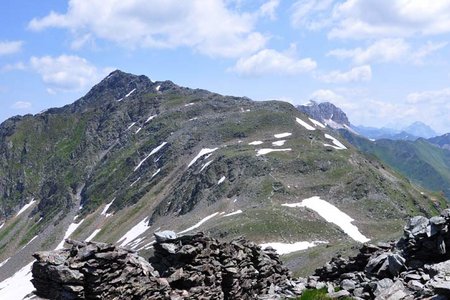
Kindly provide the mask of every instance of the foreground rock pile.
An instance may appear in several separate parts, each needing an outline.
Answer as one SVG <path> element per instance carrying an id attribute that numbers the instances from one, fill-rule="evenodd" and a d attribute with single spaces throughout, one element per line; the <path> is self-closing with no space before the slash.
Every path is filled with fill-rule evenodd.
<path id="1" fill-rule="evenodd" d="M 101 243 L 68 241 L 70 249 L 36 253 L 37 262 L 32 266 L 33 282 L 38 296 L 50 299 L 185 299 L 243 299 L 274 298 L 275 294 L 289 296 L 301 293 L 297 288 L 296 282 L 291 280 L 289 272 L 281 263 L 274 249 L 263 250 L 258 246 L 244 239 L 239 239 L 228 242 L 220 242 L 201 233 L 193 235 L 178 237 L 172 232 L 155 233 L 154 255 L 148 262 L 134 252 L 123 248 Z"/>
<path id="2" fill-rule="evenodd" d="M 444 210 L 441 215 L 430 219 L 420 216 L 410 219 L 405 227 L 404 236 L 399 242 L 381 243 L 375 245 L 365 244 L 360 250 L 357 256 L 347 259 L 338 256 L 334 258 L 322 268 L 317 270 L 315 275 L 308 278 L 306 286 L 310 288 L 316 288 L 327 287 L 334 296 L 333 290 L 337 287 L 341 289 L 338 296 L 350 296 L 355 299 L 431 299 L 450 299 L 450 235 L 449 231 L 450 221 L 450 210 Z"/>
<path id="3" fill-rule="evenodd" d="M 346 259 L 338 255 L 308 278 L 292 279 L 288 270 L 282 265 L 276 252 L 270 248 L 263 250 L 253 243 L 242 238 L 227 242 L 220 242 L 201 233 L 178 237 L 171 231 L 155 233 L 154 255 L 147 261 L 130 250 L 103 243 L 69 241 L 70 249 L 36 253 L 32 279 L 37 295 L 46 299 L 153 299 L 157 300 L 208 299 L 285 299 L 298 296 L 306 289 L 326 289 L 331 298 L 350 297 L 354 299 L 383 299 L 388 300 L 411 299 L 450 299 L 450 210 L 444 210 L 440 215 L 429 219 L 421 216 L 412 218 L 406 225 L 403 238 L 396 242 L 363 245 L 356 256 Z"/>

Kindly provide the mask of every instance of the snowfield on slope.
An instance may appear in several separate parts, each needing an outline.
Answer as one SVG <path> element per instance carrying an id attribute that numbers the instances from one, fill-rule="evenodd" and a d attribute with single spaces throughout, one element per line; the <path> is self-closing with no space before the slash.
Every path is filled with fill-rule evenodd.
<path id="1" fill-rule="evenodd" d="M 72 233 L 83 223 L 84 219 L 83 219 L 78 223 L 71 223 L 68 228 L 66 232 L 62 241 L 58 245 L 55 249 L 56 250 L 63 249 L 64 245 L 66 239 L 69 238 Z M 75 216 L 74 221 L 77 217 L 79 216 Z"/>
<path id="2" fill-rule="evenodd" d="M 36 199 L 35 201 L 33 197 L 29 203 L 25 205 L 17 212 L 16 216 L 18 216 L 28 209 L 31 206 L 36 202 Z M 3 223 L 2 227 L 4 225 Z"/>
<path id="3" fill-rule="evenodd" d="M 306 129 L 312 131 L 316 130 L 315 128 L 310 125 L 299 118 L 296 118 L 296 122 L 298 123 Z"/>
<path id="4" fill-rule="evenodd" d="M 309 248 L 314 247 L 320 244 L 325 244 L 329 242 L 323 241 L 316 241 L 312 242 L 302 241 L 301 242 L 289 243 L 279 243 L 281 242 L 265 243 L 259 245 L 264 249 L 268 247 L 271 247 L 276 250 L 279 255 L 282 255 L 298 251 L 305 250 Z"/>
<path id="5" fill-rule="evenodd" d="M 326 144 L 324 144 L 324 146 L 333 147 L 334 149 L 341 150 L 347 149 L 348 148 L 344 145 L 338 140 L 332 136 L 328 134 L 325 134 L 325 138 L 330 139 L 334 145 Z"/>
<path id="6" fill-rule="evenodd" d="M 17 272 L 12 276 L 6 279 L 0 283 L 0 299 L 11 300 L 21 300 L 30 293 L 34 291 L 34 287 L 30 280 L 32 279 L 31 268 L 34 261 L 32 261 Z"/>
<path id="7" fill-rule="evenodd" d="M 182 234 L 193 230 L 199 227 L 204 223 L 210 219 L 214 217 L 220 213 L 218 212 L 216 212 L 204 218 L 200 221 L 194 225 L 180 232 L 178 232 L 178 234 Z"/>
<path id="8" fill-rule="evenodd" d="M 292 133 L 286 132 L 285 133 L 275 134 L 274 137 L 278 139 L 279 138 L 284 138 L 292 135 Z"/>
<path id="9" fill-rule="evenodd" d="M 149 218 L 147 217 L 140 222 L 132 228 L 124 235 L 119 239 L 117 243 L 122 242 L 119 246 L 125 246 L 131 242 L 146 231 L 150 226 L 148 224 L 148 220 Z"/>
<path id="10" fill-rule="evenodd" d="M 141 166 L 148 158 L 156 153 L 168 143 L 166 142 L 164 142 L 158 146 L 151 151 L 149 155 L 148 155 L 143 159 L 139 162 L 139 164 L 135 167 L 134 171 L 137 171 Z"/>
<path id="11" fill-rule="evenodd" d="M 196 162 L 199 158 L 203 156 L 211 153 L 217 150 L 219 148 L 203 148 L 193 160 L 189 163 L 188 168 Z"/>
<path id="12" fill-rule="evenodd" d="M 312 118 L 309 118 L 309 119 L 313 124 L 322 128 L 326 128 L 326 126 L 320 122 Z"/>
<path id="13" fill-rule="evenodd" d="M 332 223 L 336 225 L 342 229 L 346 234 L 356 241 L 363 243 L 367 242 L 371 239 L 369 239 L 362 234 L 356 226 L 351 223 L 355 219 L 353 219 L 333 205 L 317 196 L 316 196 L 306 199 L 299 203 L 286 203 L 281 205 L 284 206 L 293 208 L 298 207 L 306 207 L 316 212 L 323 218 L 328 222 Z"/>

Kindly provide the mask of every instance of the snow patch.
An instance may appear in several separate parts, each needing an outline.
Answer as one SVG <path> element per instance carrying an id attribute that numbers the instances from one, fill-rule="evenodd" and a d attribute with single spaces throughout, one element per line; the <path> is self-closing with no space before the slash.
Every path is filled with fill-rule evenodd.
<path id="1" fill-rule="evenodd" d="M 267 154 L 273 152 L 278 152 L 289 151 L 293 150 L 291 148 L 275 149 L 267 148 L 262 149 L 256 150 L 257 152 L 256 156 L 259 156 Z"/>
<path id="2" fill-rule="evenodd" d="M 241 210 L 237 210 L 239 211 L 235 211 L 231 213 L 226 214 L 222 217 L 227 217 L 235 215 L 240 214 L 244 211 Z"/>
<path id="3" fill-rule="evenodd" d="M 212 218 L 219 214 L 219 212 L 216 212 L 206 217 L 191 227 L 188 228 L 178 233 L 178 234 L 182 234 L 193 230 L 199 227 L 207 221 Z"/>
<path id="4" fill-rule="evenodd" d="M 284 138 L 292 135 L 292 133 L 290 133 L 286 132 L 286 133 L 275 134 L 274 137 L 277 138 Z"/>
<path id="5" fill-rule="evenodd" d="M 272 145 L 275 146 L 283 146 L 286 141 L 287 140 L 280 140 L 278 141 L 272 142 Z"/>
<path id="6" fill-rule="evenodd" d="M 0 229 L 5 225 L 5 221 L 4 223 L 0 224 Z"/>
<path id="7" fill-rule="evenodd" d="M 135 134 L 139 133 L 142 129 L 140 126 L 135 132 Z"/>
<path id="8" fill-rule="evenodd" d="M 317 196 L 316 196 L 306 199 L 299 203 L 283 204 L 281 205 L 284 206 L 293 208 L 298 207 L 306 207 L 313 210 L 319 214 L 323 218 L 328 222 L 332 223 L 336 225 L 342 229 L 346 234 L 356 241 L 363 243 L 368 242 L 370 239 L 361 234 L 356 226 L 351 223 L 355 219 L 353 219 L 333 205 Z"/>
<path id="9" fill-rule="evenodd" d="M 194 117 L 194 118 L 189 119 L 189 121 L 193 121 L 198 119 L 198 117 Z"/>
<path id="10" fill-rule="evenodd" d="M 183 105 L 186 107 L 191 106 L 196 104 L 194 103 L 190 103 Z"/>
<path id="11" fill-rule="evenodd" d="M 84 219 L 83 219 L 78 223 L 74 223 L 70 224 L 66 232 L 62 241 L 58 245 L 55 249 L 56 250 L 63 249 L 64 245 L 66 239 L 69 238 L 72 233 L 83 223 Z M 77 216 L 73 219 L 75 220 L 78 216 Z"/>
<path id="12" fill-rule="evenodd" d="M 159 169 L 155 171 L 156 172 L 152 174 L 151 178 L 155 177 L 161 170 L 160 167 Z"/>
<path id="13" fill-rule="evenodd" d="M 167 142 L 163 142 L 162 144 L 152 150 L 149 155 L 147 155 L 144 159 L 140 161 L 138 165 L 135 167 L 134 171 L 137 171 L 146 160 L 151 156 L 156 153 L 167 144 Z"/>
<path id="14" fill-rule="evenodd" d="M 3 266 L 9 261 L 11 257 L 7 258 L 7 259 L 0 263 L 0 268 Z"/>
<path id="15" fill-rule="evenodd" d="M 129 130 L 137 123 L 135 122 L 131 123 L 128 127 L 127 130 Z"/>
<path id="16" fill-rule="evenodd" d="M 33 199 L 35 198 L 32 198 L 30 202 L 22 207 L 18 212 L 16 215 L 16 217 L 23 213 L 25 211 L 37 201 Z"/>
<path id="17" fill-rule="evenodd" d="M 130 184 L 130 187 L 134 186 L 141 178 L 142 177 L 138 177 L 137 179 Z"/>
<path id="18" fill-rule="evenodd" d="M 222 176 L 219 180 L 217 184 L 219 185 L 220 183 L 221 185 L 222 181 L 223 183 L 226 178 L 225 176 Z"/>
<path id="19" fill-rule="evenodd" d="M 136 88 L 135 88 L 132 90 L 127 94 L 126 94 L 124 98 L 126 98 L 130 96 L 134 91 L 135 93 Z"/>
<path id="20" fill-rule="evenodd" d="M 316 129 L 310 125 L 299 118 L 296 118 L 296 122 L 303 126 L 306 129 L 312 131 Z"/>
<path id="21" fill-rule="evenodd" d="M 39 235 L 37 235 L 33 237 L 26 245 L 21 248 L 21 250 L 25 248 L 35 240 L 38 236 Z"/>
<path id="22" fill-rule="evenodd" d="M 101 230 L 101 228 L 99 229 L 95 229 L 94 231 L 90 236 L 85 239 L 85 242 L 88 242 L 92 240 Z"/>
<path id="23" fill-rule="evenodd" d="M 322 128 L 326 128 L 326 126 L 320 122 L 312 118 L 308 118 L 313 124 Z"/>
<path id="24" fill-rule="evenodd" d="M 148 224 L 148 219 L 150 218 L 145 218 L 140 222 L 132 228 L 123 236 L 119 239 L 118 243 L 122 241 L 123 242 L 119 245 L 123 247 L 131 242 L 146 231 L 150 226 Z"/>
<path id="25" fill-rule="evenodd" d="M 254 141 L 252 142 L 251 142 L 247 145 L 259 145 L 264 143 L 261 141 Z"/>
<path id="26" fill-rule="evenodd" d="M 200 173 L 202 171 L 207 167 L 213 162 L 213 160 L 209 160 L 211 161 L 206 162 L 202 167 L 200 170 Z"/>
<path id="27" fill-rule="evenodd" d="M 17 300 L 21 300 L 29 294 L 34 291 L 34 287 L 31 281 L 32 277 L 31 270 L 32 265 L 35 261 L 32 261 L 10 277 L 1 282 L 0 283 L 0 299 Z"/>
<path id="28" fill-rule="evenodd" d="M 107 213 L 108 210 L 115 200 L 115 197 L 112 201 L 107 204 L 101 213 L 101 215 L 105 215 L 106 217 Z"/>
<path id="29" fill-rule="evenodd" d="M 145 122 L 144 124 L 148 123 L 149 122 L 157 116 L 158 115 L 152 115 L 149 117 L 148 118 Z"/>
<path id="30" fill-rule="evenodd" d="M 196 162 L 199 158 L 203 156 L 211 153 L 217 150 L 219 148 L 211 148 L 213 149 L 207 148 L 203 148 L 193 160 L 189 163 L 188 168 Z"/>
<path id="31" fill-rule="evenodd" d="M 155 87 L 155 90 L 158 91 L 160 90 L 161 86 L 162 85 L 159 85 Z"/>
<path id="32" fill-rule="evenodd" d="M 320 244 L 325 244 L 328 242 L 324 241 L 316 241 L 312 242 L 302 241 L 301 242 L 289 243 L 283 243 L 277 242 L 260 244 L 260 246 L 264 249 L 268 247 L 271 247 L 276 250 L 279 255 L 282 255 L 298 251 L 305 250 L 309 248 L 314 247 Z"/>
<path id="33" fill-rule="evenodd" d="M 330 139 L 334 145 L 326 144 L 323 145 L 325 146 L 332 147 L 338 150 L 343 150 L 348 148 L 335 138 L 328 134 L 325 134 L 325 138 Z"/>

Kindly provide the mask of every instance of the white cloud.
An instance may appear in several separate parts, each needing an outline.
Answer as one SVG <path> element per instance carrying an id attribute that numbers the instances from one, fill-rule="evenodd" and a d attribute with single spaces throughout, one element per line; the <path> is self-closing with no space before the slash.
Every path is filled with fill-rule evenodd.
<path id="1" fill-rule="evenodd" d="M 291 48 L 290 50 L 284 53 L 271 49 L 264 49 L 253 55 L 248 57 L 239 59 L 234 67 L 229 69 L 241 75 L 252 76 L 269 75 L 273 74 L 282 75 L 293 75 L 311 71 L 317 67 L 317 63 L 310 58 L 306 58 L 300 59 L 296 58 L 294 54 L 295 48 Z"/>
<path id="2" fill-rule="evenodd" d="M 291 24 L 295 27 L 305 27 L 310 30 L 315 30 L 320 29 L 330 24 L 331 19 L 329 18 L 330 8 L 332 8 L 333 0 L 301 0 L 294 3 L 291 8 L 292 12 L 291 19 Z"/>
<path id="3" fill-rule="evenodd" d="M 439 104 L 445 104 L 450 103 L 450 88 L 443 88 L 445 89 L 427 91 L 417 92 L 411 93 L 407 95 L 407 103 L 412 104 L 434 104 L 432 105 Z"/>
<path id="4" fill-rule="evenodd" d="M 415 35 L 433 35 L 442 34 L 450 32 L 450 0 L 429 1 L 419 0 L 393 0 L 389 1 L 369 0 L 348 0 L 344 2 L 336 5 L 333 11 L 333 18 L 336 26 L 329 32 L 329 37 L 334 38 L 357 38 L 380 37 L 405 37 Z"/>
<path id="5" fill-rule="evenodd" d="M 22 50 L 23 42 L 24 41 L 0 41 L 0 56 L 12 54 L 14 54 L 21 51 Z"/>
<path id="6" fill-rule="evenodd" d="M 118 2 L 114 0 L 70 0 L 68 11 L 64 14 L 52 12 L 41 19 L 33 19 L 29 24 L 29 28 L 33 30 L 43 30 L 50 27 L 67 28 L 74 34 L 76 39 L 83 39 L 87 34 L 94 38 L 99 38 L 114 42 L 125 47 L 173 48 L 187 46 L 201 53 L 212 56 L 237 57 L 255 52 L 264 47 L 267 38 L 258 32 L 254 31 L 255 24 L 259 17 L 258 13 L 242 13 L 230 9 L 224 0 L 194 0 L 190 1 L 168 0 L 163 1 L 155 0 L 134 0 Z M 266 13 L 270 13 L 276 2 L 270 1 L 268 5 L 264 8 Z"/>
<path id="7" fill-rule="evenodd" d="M 345 101 L 344 97 L 331 90 L 325 89 L 321 89 L 313 92 L 310 97 L 312 100 L 316 100 L 319 102 L 330 102 L 336 104 L 343 103 L 341 102 Z"/>
<path id="8" fill-rule="evenodd" d="M 278 8 L 280 1 L 281 0 L 268 0 L 267 2 L 262 5 L 259 9 L 259 14 L 262 16 L 267 16 L 272 20 L 276 20 L 276 9 Z"/>
<path id="9" fill-rule="evenodd" d="M 8 72 L 18 70 L 24 70 L 26 69 L 26 65 L 22 62 L 18 62 L 13 64 L 8 64 L 1 67 L 0 70 L 2 72 Z"/>
<path id="10" fill-rule="evenodd" d="M 377 41 L 365 49 L 361 48 L 349 49 L 337 49 L 330 51 L 327 55 L 336 57 L 341 58 L 348 58 L 352 59 L 353 63 L 358 64 L 362 64 L 375 61 L 388 62 L 396 61 L 403 58 L 410 49 L 409 45 L 402 39 L 384 39 Z"/>
<path id="11" fill-rule="evenodd" d="M 112 71 L 112 68 L 99 69 L 83 58 L 76 56 L 66 55 L 62 55 L 57 57 L 46 56 L 42 57 L 31 57 L 30 62 L 31 68 L 41 75 L 43 81 L 49 86 L 48 91 L 50 93 L 55 93 L 61 91 L 78 91 L 89 87 L 96 83 L 110 72 Z"/>
<path id="12" fill-rule="evenodd" d="M 335 49 L 327 53 L 328 56 L 333 56 L 339 58 L 347 58 L 352 60 L 354 64 L 361 64 L 373 62 L 398 62 L 402 61 L 405 62 L 410 61 L 414 63 L 421 63 L 424 58 L 434 52 L 441 49 L 447 45 L 447 43 L 437 43 L 429 42 L 417 50 L 413 50 L 413 47 L 403 39 L 399 38 L 394 39 L 381 39 L 373 43 L 366 48 L 362 48 L 360 47 L 352 49 Z"/>
<path id="13" fill-rule="evenodd" d="M 14 109 L 18 109 L 23 110 L 30 109 L 32 107 L 32 103 L 31 102 L 23 101 L 18 101 L 14 103 L 11 107 Z"/>
<path id="14" fill-rule="evenodd" d="M 324 74 L 317 75 L 317 78 L 322 81 L 329 83 L 344 83 L 362 81 L 367 81 L 371 80 L 372 76 L 372 71 L 370 65 L 364 65 L 362 66 L 355 67 L 350 70 L 346 72 L 336 71 L 332 71 L 328 73 Z"/>

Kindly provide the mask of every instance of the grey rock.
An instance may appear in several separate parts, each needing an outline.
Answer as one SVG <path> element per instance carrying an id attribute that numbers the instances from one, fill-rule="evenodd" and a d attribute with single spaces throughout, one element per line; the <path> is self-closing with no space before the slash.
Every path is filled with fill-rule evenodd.
<path id="1" fill-rule="evenodd" d="M 351 291 L 355 289 L 356 287 L 356 283 L 352 280 L 348 279 L 344 279 L 341 283 L 340 285 L 342 289 L 349 291 Z"/>
<path id="2" fill-rule="evenodd" d="M 167 230 L 164 231 L 156 232 L 154 234 L 156 241 L 156 242 L 161 243 L 172 241 L 177 238 L 177 236 L 175 232 Z"/>

